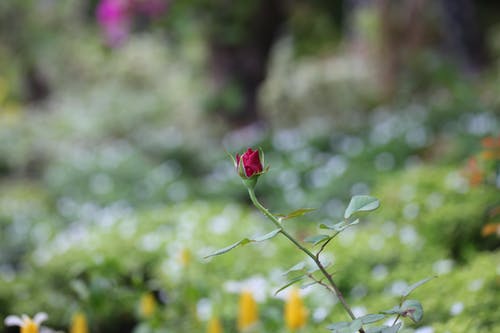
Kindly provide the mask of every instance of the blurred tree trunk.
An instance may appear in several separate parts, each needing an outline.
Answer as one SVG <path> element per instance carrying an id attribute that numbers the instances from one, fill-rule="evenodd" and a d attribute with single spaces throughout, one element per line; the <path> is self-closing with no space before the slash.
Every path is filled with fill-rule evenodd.
<path id="1" fill-rule="evenodd" d="M 30 103 L 37 103 L 42 102 L 49 96 L 51 91 L 49 82 L 37 60 L 37 53 L 40 42 L 44 34 L 45 28 L 41 23 L 30 16 L 29 10 L 35 5 L 30 1 L 18 1 L 8 5 L 0 6 L 0 48 L 10 56 L 15 57 L 13 66 L 17 66 L 22 81 L 22 85 L 18 93 L 19 97 L 23 102 Z"/>
<path id="2" fill-rule="evenodd" d="M 482 69 L 487 63 L 487 54 L 483 32 L 480 26 L 474 1 L 470 0 L 441 0 L 443 38 L 450 52 L 464 71 L 468 73 L 476 73 Z"/>
<path id="3" fill-rule="evenodd" d="M 42 102 L 48 98 L 50 94 L 50 87 L 48 81 L 45 76 L 40 69 L 40 68 L 33 64 L 27 64 L 24 77 L 24 98 L 27 102 L 32 103 L 37 103 Z"/>
<path id="4" fill-rule="evenodd" d="M 424 12 L 426 9 L 427 0 L 404 0 L 395 4 L 392 0 L 378 0 L 377 4 L 380 17 L 380 58 L 383 59 L 381 66 L 381 76 L 384 83 L 384 95 L 389 98 L 395 93 L 399 82 L 399 77 L 406 60 L 424 47 L 423 43 L 427 22 L 424 18 Z"/>
<path id="5" fill-rule="evenodd" d="M 212 80 L 216 91 L 214 100 L 211 106 L 212 110 L 237 126 L 249 124 L 255 122 L 259 119 L 257 100 L 258 88 L 266 77 L 268 60 L 272 46 L 285 19 L 284 11 L 280 0 L 258 0 L 254 10 L 246 17 L 243 37 L 237 41 L 225 39 L 218 35 L 213 35 L 210 44 L 210 67 Z M 237 2 L 228 1 L 225 5 L 231 7 L 238 6 Z M 221 9 L 230 11 L 234 8 L 225 9 Z"/>
<path id="6" fill-rule="evenodd" d="M 475 3 L 471 0 L 441 0 L 437 2 L 426 0 L 403 0 L 399 1 L 385 0 L 345 0 L 346 13 L 349 17 L 347 29 L 347 37 L 354 48 L 354 52 L 360 52 L 369 59 L 375 57 L 383 95 L 388 98 L 394 95 L 400 82 L 402 72 L 406 70 L 411 71 L 411 62 L 420 53 L 426 49 L 441 51 L 454 60 L 465 73 L 475 73 L 485 66 L 487 61 L 484 39 L 476 14 Z"/>

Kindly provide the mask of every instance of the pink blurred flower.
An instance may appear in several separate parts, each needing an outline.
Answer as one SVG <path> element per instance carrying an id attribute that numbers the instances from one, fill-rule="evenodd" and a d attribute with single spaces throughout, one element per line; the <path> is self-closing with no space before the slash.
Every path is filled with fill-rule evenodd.
<path id="1" fill-rule="evenodd" d="M 152 18 L 157 18 L 166 12 L 170 0 L 100 0 L 96 10 L 97 20 L 105 36 L 107 44 L 112 47 L 117 47 L 121 45 L 126 41 L 131 29 L 134 15 L 141 15 Z"/>
<path id="2" fill-rule="evenodd" d="M 101 0 L 97 7 L 96 14 L 98 23 L 103 31 L 107 42 L 109 46 L 114 47 L 120 46 L 127 38 L 131 27 L 131 17 L 129 0 Z"/>

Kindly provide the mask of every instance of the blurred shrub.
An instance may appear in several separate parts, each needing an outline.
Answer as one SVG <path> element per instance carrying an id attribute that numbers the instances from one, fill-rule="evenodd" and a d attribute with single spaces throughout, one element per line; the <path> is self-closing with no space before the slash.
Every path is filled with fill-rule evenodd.
<path id="1" fill-rule="evenodd" d="M 409 223 L 431 244 L 438 244 L 448 251 L 448 255 L 455 259 L 463 260 L 471 251 L 483 248 L 484 240 L 481 236 L 481 228 L 487 221 L 487 212 L 493 206 L 498 204 L 498 189 L 486 187 L 470 188 L 467 179 L 457 171 L 452 169 L 431 167 L 421 167 L 397 176 L 378 187 L 376 191 L 385 205 L 381 212 L 386 219 L 394 221 L 398 224 L 402 222 Z"/>
<path id="2" fill-rule="evenodd" d="M 48 196 L 47 192 L 37 184 L 29 181 L 1 182 L 0 203 L 0 242 L 2 245 L 2 250 L 0 253 L 0 267 L 2 272 L 8 276 L 14 273 L 14 271 L 23 265 L 22 258 L 36 247 L 49 241 L 61 225 L 57 217 L 52 216 L 50 210 Z"/>
<path id="3" fill-rule="evenodd" d="M 5 273 L 2 278 L 8 288 L 0 288 L 1 299 L 16 299 L 11 303 L 0 304 L 6 313 L 45 311 L 50 314 L 50 325 L 62 329 L 77 310 L 83 310 L 88 314 L 91 327 L 96 332 L 120 329 L 128 330 L 139 322 L 139 317 L 135 315 L 140 297 L 147 290 L 158 290 L 165 294 L 161 325 L 173 329 L 199 329 L 201 324 L 197 318 L 196 304 L 202 299 L 218 300 L 223 306 L 225 302 L 232 302 L 232 297 L 220 289 L 228 279 L 237 279 L 258 274 L 269 274 L 275 262 L 269 255 L 262 255 L 268 250 L 257 246 L 245 253 L 245 258 L 235 256 L 208 264 L 201 259 L 215 248 L 226 246 L 227 233 L 242 238 L 257 233 L 266 233 L 265 225 L 257 222 L 249 215 L 235 206 L 210 205 L 201 202 L 136 213 L 125 206 L 96 212 L 95 220 L 76 222 L 60 233 L 49 243 L 39 244 L 29 257 L 29 262 L 7 279 Z M 260 268 L 248 266 L 248 259 L 253 256 L 263 257 Z M 192 259 L 181 260 L 182 252 L 187 249 L 192 253 Z M 235 318 L 236 310 L 228 305 L 226 315 Z"/>
<path id="4" fill-rule="evenodd" d="M 500 320 L 495 313 L 499 306 L 500 281 L 497 267 L 500 259 L 499 252 L 495 253 L 483 253 L 476 256 L 469 265 L 455 268 L 448 274 L 444 274 L 434 283 L 430 283 L 419 291 L 418 297 L 425 299 L 425 306 L 427 310 L 425 322 L 430 325 L 438 332 L 444 330 L 452 330 L 458 332 L 493 332 L 500 326 Z"/>

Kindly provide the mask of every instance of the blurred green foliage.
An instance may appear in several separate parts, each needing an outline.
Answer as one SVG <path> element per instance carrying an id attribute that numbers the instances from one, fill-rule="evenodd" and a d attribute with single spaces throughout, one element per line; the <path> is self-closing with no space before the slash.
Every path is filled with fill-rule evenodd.
<path id="1" fill-rule="evenodd" d="M 251 146 L 261 146 L 272 169 L 258 181 L 257 193 L 271 210 L 282 214 L 300 207 L 319 208 L 312 214 L 287 223 L 302 239 L 316 232 L 317 223 L 338 221 L 351 194 L 372 194 L 380 198 L 381 209 L 347 232 L 324 255 L 332 260 L 336 281 L 359 313 L 392 307 L 401 288 L 429 275 L 440 276 L 414 292 L 426 309 L 424 323 L 438 332 L 493 332 L 499 328 L 499 238 L 494 234 L 485 239 L 480 233 L 489 209 L 500 205 L 497 184 L 472 187 L 461 171 L 469 157 L 480 151 L 480 138 L 499 134 L 499 64 L 495 61 L 487 74 L 474 79 L 464 78 L 453 65 L 431 52 L 415 57 L 414 70 L 403 73 L 404 78 L 394 99 L 384 101 L 378 94 L 379 85 L 369 65 L 339 48 L 341 17 L 328 18 L 336 9 L 297 1 L 286 34 L 275 46 L 260 99 L 265 127 L 231 128 L 205 109 L 212 97 L 205 66 L 207 57 L 204 22 L 215 21 L 208 32 L 233 42 L 245 35 L 245 16 L 251 13 L 253 2 L 240 2 L 224 11 L 213 11 L 223 2 L 201 1 L 175 1 L 167 20 L 131 36 L 127 44 L 117 51 L 104 48 L 93 19 L 94 1 L 1 1 L 0 14 L 0 316 L 47 311 L 51 328 L 67 330 L 71 316 L 80 309 L 88 315 L 92 332 L 168 331 L 185 332 L 205 330 L 207 308 L 217 309 L 226 332 L 235 332 L 238 292 L 243 284 L 255 284 L 264 295 L 259 301 L 262 331 L 284 332 L 282 300 L 272 295 L 286 280 L 281 274 L 302 259 L 278 238 L 262 244 L 250 244 L 223 257 L 207 260 L 202 257 L 239 239 L 270 232 L 268 222 L 247 207 L 246 194 L 223 148 L 234 154 Z M 311 288 L 304 299 L 311 313 L 307 331 L 320 331 L 333 320 L 346 320 L 336 300 L 325 299 L 322 289 Z M 34 63 L 48 80 L 52 95 L 40 104 L 27 103 L 24 96 L 24 71 Z M 139 317 L 137 307 L 142 293 L 153 290 L 163 302 L 156 316 L 147 320 Z M 228 103 L 238 103 L 236 93 L 228 91 Z M 184 250 L 192 254 L 186 263 L 180 258 Z M 197 20 L 205 9 L 214 16 Z M 497 44 L 498 31 L 489 38 Z"/>

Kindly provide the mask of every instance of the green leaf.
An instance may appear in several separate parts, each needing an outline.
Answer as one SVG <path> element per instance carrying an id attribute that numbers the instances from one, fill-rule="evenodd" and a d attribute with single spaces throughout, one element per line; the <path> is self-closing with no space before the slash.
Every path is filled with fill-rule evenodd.
<path id="1" fill-rule="evenodd" d="M 383 329 L 389 327 L 387 326 L 374 326 L 376 327 L 371 327 L 366 329 L 365 332 L 368 333 L 381 333 Z"/>
<path id="2" fill-rule="evenodd" d="M 416 300 L 408 300 L 404 301 L 401 307 L 401 314 L 403 317 L 407 317 L 409 318 L 416 323 L 420 321 L 423 317 L 423 310 L 422 306 L 420 302 Z"/>
<path id="3" fill-rule="evenodd" d="M 397 324 L 393 326 L 381 326 L 371 327 L 365 330 L 366 333 L 397 333 L 401 327 L 402 325 L 401 321 L 400 323 Z"/>
<path id="4" fill-rule="evenodd" d="M 305 238 L 304 241 L 311 244 L 316 245 L 325 241 L 331 237 L 332 236 L 321 234 L 317 235 L 316 235 Z"/>
<path id="5" fill-rule="evenodd" d="M 349 326 L 349 329 L 350 333 L 357 333 L 359 331 L 363 324 L 361 320 L 357 319 L 353 320 Z"/>
<path id="6" fill-rule="evenodd" d="M 308 274 L 312 274 L 316 272 L 320 271 L 320 268 L 316 267 L 318 266 L 314 266 L 310 268 L 307 272 Z M 326 268 L 329 266 L 329 263 L 323 264 L 325 269 Z"/>
<path id="7" fill-rule="evenodd" d="M 303 289 L 305 289 L 316 284 L 318 284 L 318 282 L 317 281 L 313 281 L 308 283 L 302 284 L 300 288 Z"/>
<path id="8" fill-rule="evenodd" d="M 299 263 L 293 266 L 285 272 L 284 271 L 283 275 L 288 275 L 288 274 L 293 272 L 302 271 L 304 270 L 306 265 L 305 262 L 299 262 Z"/>
<path id="9" fill-rule="evenodd" d="M 390 314 L 388 315 L 397 314 L 401 314 L 401 310 L 400 306 L 394 306 L 393 308 L 388 310 L 382 311 L 383 314 Z"/>
<path id="10" fill-rule="evenodd" d="M 345 328 L 349 327 L 350 323 L 348 322 L 336 322 L 338 323 L 334 323 L 327 326 L 326 328 L 330 330 L 335 331 Z"/>
<path id="11" fill-rule="evenodd" d="M 357 318 L 359 321 L 360 319 L 363 324 L 368 324 L 376 322 L 381 320 L 385 318 L 386 316 L 383 314 L 368 314 L 361 317 Z"/>
<path id="12" fill-rule="evenodd" d="M 207 258 L 215 256 L 224 254 L 230 251 L 239 246 L 242 246 L 252 242 L 261 242 L 267 240 L 276 236 L 281 230 L 282 229 L 275 229 L 267 234 L 252 239 L 246 238 L 243 239 L 231 245 L 224 248 L 220 249 L 209 255 L 203 258 Z"/>
<path id="13" fill-rule="evenodd" d="M 245 238 L 231 245 L 224 248 L 220 249 L 209 255 L 204 257 L 205 258 L 207 258 L 224 254 L 241 245 L 244 245 L 250 242 L 251 241 L 247 238 Z"/>
<path id="14" fill-rule="evenodd" d="M 421 280 L 413 284 L 406 288 L 402 294 L 402 297 L 406 297 L 414 290 L 420 286 L 437 277 L 435 276 L 431 277 L 429 277 Z"/>
<path id="15" fill-rule="evenodd" d="M 340 231 L 341 227 L 346 225 L 345 222 L 338 222 L 340 223 L 333 224 L 323 223 L 319 225 L 319 228 L 322 229 L 327 229 L 331 230 Z"/>
<path id="16" fill-rule="evenodd" d="M 303 275 L 292 279 L 286 283 L 286 284 L 281 287 L 276 291 L 275 291 L 274 295 L 276 295 L 283 290 L 296 283 L 302 280 L 307 276 Z"/>
<path id="17" fill-rule="evenodd" d="M 286 215 L 278 215 L 279 218 L 283 220 L 290 219 L 294 218 L 299 217 L 317 209 L 313 208 L 300 208 L 302 209 L 298 209 Z"/>
<path id="18" fill-rule="evenodd" d="M 340 322 L 332 324 L 328 326 L 327 325 L 327 329 L 331 330 L 335 333 L 358 333 L 362 326 L 362 322 L 358 319 L 357 319 L 351 322 Z"/>
<path id="19" fill-rule="evenodd" d="M 382 329 L 381 333 L 397 333 L 400 329 L 402 325 L 401 321 L 400 323 L 397 324 L 389 327 L 385 327 Z"/>
<path id="20" fill-rule="evenodd" d="M 333 230 L 339 232 L 340 232 L 350 227 L 359 223 L 359 219 L 357 219 L 351 222 L 347 222 L 343 221 L 332 225 L 330 224 L 320 224 L 319 228 L 322 229 L 326 229 Z"/>
<path id="21" fill-rule="evenodd" d="M 383 328 L 388 327 L 386 326 L 377 326 L 375 327 L 371 327 L 366 329 L 365 332 L 368 333 L 381 333 Z"/>
<path id="22" fill-rule="evenodd" d="M 281 232 L 281 229 L 276 229 L 264 235 L 250 240 L 252 242 L 259 242 L 264 241 L 270 239 L 274 237 L 280 232 Z"/>
<path id="23" fill-rule="evenodd" d="M 352 197 L 350 202 L 344 213 L 344 218 L 347 219 L 351 217 L 354 213 L 365 211 L 371 211 L 377 209 L 379 206 L 379 200 L 373 197 L 366 195 L 357 195 Z"/>

